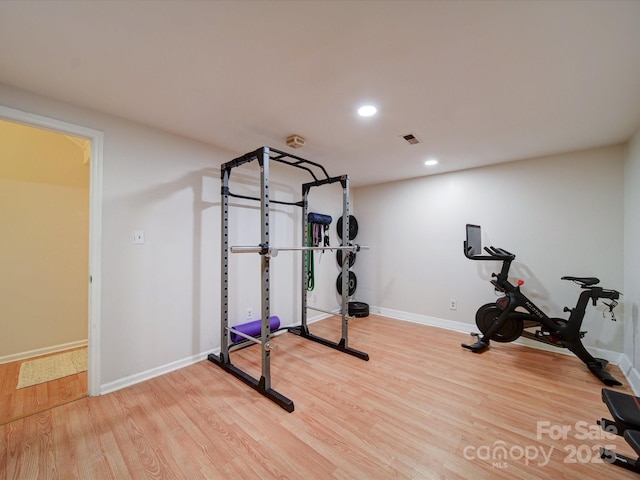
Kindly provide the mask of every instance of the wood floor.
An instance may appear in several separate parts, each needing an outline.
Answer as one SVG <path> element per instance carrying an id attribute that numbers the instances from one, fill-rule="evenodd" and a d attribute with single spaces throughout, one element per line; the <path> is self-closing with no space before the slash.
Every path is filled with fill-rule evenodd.
<path id="1" fill-rule="evenodd" d="M 252 479 L 538 479 L 542 478 L 567 479 L 639 478 L 635 474 L 601 462 L 597 454 L 599 445 L 613 445 L 620 453 L 632 453 L 621 438 L 605 438 L 594 422 L 608 413 L 600 398 L 601 385 L 576 358 L 509 344 L 498 344 L 480 356 L 459 348 L 469 338 L 464 334 L 372 316 L 350 322 L 350 345 L 371 354 L 368 363 L 288 333 L 275 338 L 272 359 L 273 388 L 295 401 L 295 411 L 289 414 L 207 360 L 108 395 L 84 399 L 0 426 L 0 479 L 208 479 L 229 478 Z M 259 350 L 253 347 L 231 354 L 234 363 L 258 375 Z M 339 332 L 339 322 L 333 319 L 312 325 L 313 333 Z M 568 429 L 564 438 L 553 434 Z M 619 369 L 610 367 L 621 380 Z"/>
<path id="2" fill-rule="evenodd" d="M 57 380 L 16 390 L 20 368 L 24 360 L 0 364 L 0 425 L 39 412 L 82 398 L 87 396 L 87 372 L 65 377 Z M 0 479 L 4 478 L 0 474 Z M 40 358 L 50 355 L 44 355 Z"/>

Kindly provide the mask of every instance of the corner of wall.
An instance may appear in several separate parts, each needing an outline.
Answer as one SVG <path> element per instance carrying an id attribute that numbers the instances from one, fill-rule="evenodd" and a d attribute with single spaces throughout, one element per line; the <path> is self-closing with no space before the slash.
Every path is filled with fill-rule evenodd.
<path id="1" fill-rule="evenodd" d="M 640 301 L 640 251 L 638 244 L 640 237 L 640 222 L 638 215 L 640 211 L 637 205 L 640 200 L 640 142 L 640 130 L 638 130 L 627 144 L 624 177 L 624 291 L 625 313 L 624 318 L 625 338 L 624 347 L 625 371 L 630 382 L 635 382 L 632 386 L 635 392 L 640 391 L 640 375 L 637 370 L 640 365 L 639 352 L 637 351 L 636 344 L 638 340 L 638 313 Z"/>
<path id="2" fill-rule="evenodd" d="M 619 366 L 622 372 L 626 378 L 635 395 L 640 395 L 640 373 L 633 365 L 631 361 L 627 355 L 623 354 L 620 361 Z"/>

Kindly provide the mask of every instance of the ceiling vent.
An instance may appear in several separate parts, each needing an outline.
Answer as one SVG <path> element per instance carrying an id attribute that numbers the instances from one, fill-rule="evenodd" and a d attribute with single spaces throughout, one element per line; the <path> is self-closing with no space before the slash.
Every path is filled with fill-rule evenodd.
<path id="1" fill-rule="evenodd" d="M 292 135 L 286 138 L 286 144 L 288 147 L 297 148 L 303 147 L 305 144 L 305 139 L 299 135 Z"/>
<path id="2" fill-rule="evenodd" d="M 421 140 L 416 136 L 412 132 L 401 136 L 408 144 L 413 145 L 420 143 L 421 143 Z"/>

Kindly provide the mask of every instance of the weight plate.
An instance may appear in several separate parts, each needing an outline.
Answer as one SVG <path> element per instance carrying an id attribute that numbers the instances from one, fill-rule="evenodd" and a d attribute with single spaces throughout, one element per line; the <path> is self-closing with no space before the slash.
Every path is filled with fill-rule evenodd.
<path id="1" fill-rule="evenodd" d="M 337 250 L 336 255 L 337 263 L 339 267 L 342 267 L 343 257 L 343 250 Z M 356 258 L 356 254 L 355 252 L 351 252 L 349 256 L 349 265 L 350 269 L 355 263 Z"/>
<path id="2" fill-rule="evenodd" d="M 349 240 L 353 240 L 356 236 L 358 232 L 358 223 L 356 219 L 353 215 L 349 215 L 349 225 L 348 234 Z M 339 217 L 336 224 L 338 238 L 342 239 L 343 222 L 343 218 Z"/>
<path id="3" fill-rule="evenodd" d="M 348 312 L 350 316 L 359 318 L 369 316 L 369 305 L 363 302 L 348 302 Z"/>
<path id="4" fill-rule="evenodd" d="M 348 282 L 348 295 L 350 296 L 354 295 L 357 287 L 357 278 L 354 272 L 349 271 Z M 342 295 L 342 272 L 337 276 L 336 287 L 338 294 Z"/>

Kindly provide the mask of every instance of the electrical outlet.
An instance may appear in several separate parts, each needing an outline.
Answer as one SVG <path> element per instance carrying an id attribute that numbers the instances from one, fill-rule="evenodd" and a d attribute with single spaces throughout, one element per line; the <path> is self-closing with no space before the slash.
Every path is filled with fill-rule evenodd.
<path id="1" fill-rule="evenodd" d="M 450 299 L 449 308 L 451 310 L 456 310 L 457 308 L 457 301 L 454 299 Z"/>
<path id="2" fill-rule="evenodd" d="M 145 243 L 144 236 L 144 231 L 140 230 L 136 230 L 134 231 L 133 242 L 135 244 L 143 244 Z"/>
<path id="3" fill-rule="evenodd" d="M 252 319 L 252 310 L 253 309 L 249 308 L 247 310 L 247 320 Z"/>

